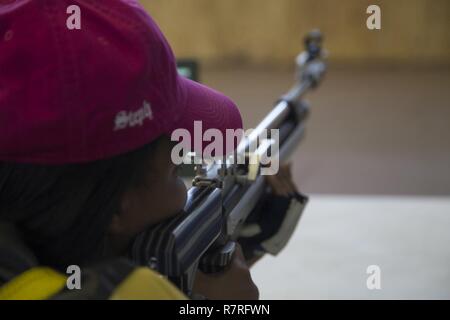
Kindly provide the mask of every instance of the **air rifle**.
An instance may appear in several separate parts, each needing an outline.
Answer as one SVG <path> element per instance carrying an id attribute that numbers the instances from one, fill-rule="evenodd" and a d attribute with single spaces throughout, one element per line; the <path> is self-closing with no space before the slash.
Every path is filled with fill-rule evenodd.
<path id="1" fill-rule="evenodd" d="M 276 255 L 284 248 L 296 227 L 308 200 L 305 196 L 298 194 L 294 195 L 280 213 L 272 212 L 268 222 L 260 221 L 261 212 L 257 210 L 268 194 L 263 172 L 265 168 L 261 161 L 261 155 L 270 154 L 272 158 L 276 157 L 282 163 L 286 162 L 299 145 L 304 135 L 306 121 L 310 111 L 309 105 L 303 98 L 306 93 L 319 85 L 326 71 L 326 54 L 322 47 L 322 34 L 318 31 L 312 31 L 305 38 L 306 50 L 297 57 L 296 85 L 278 101 L 273 109 L 247 137 L 241 141 L 234 154 L 234 159 L 244 159 L 244 161 L 220 161 L 198 167 L 192 186 L 188 191 L 188 200 L 182 213 L 171 219 L 150 228 L 136 238 L 130 250 L 130 257 L 136 263 L 150 267 L 165 276 L 190 297 L 196 297 L 192 291 L 194 279 L 198 269 L 206 273 L 215 273 L 223 271 L 231 261 L 238 239 L 256 239 L 258 243 L 242 247 L 248 256 L 261 255 L 265 253 Z M 273 148 L 274 144 L 273 137 L 264 134 L 278 128 L 278 148 Z M 254 151 L 252 145 L 258 146 Z M 265 237 L 257 236 L 266 233 Z M 248 244 L 253 242 L 243 241 Z"/>

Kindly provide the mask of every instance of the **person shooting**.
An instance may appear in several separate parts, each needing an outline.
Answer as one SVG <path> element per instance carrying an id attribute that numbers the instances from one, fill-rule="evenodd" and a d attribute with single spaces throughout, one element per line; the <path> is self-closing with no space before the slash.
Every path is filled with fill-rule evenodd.
<path id="1" fill-rule="evenodd" d="M 209 254 L 217 249 L 222 230 L 210 235 L 191 257 L 188 265 L 177 267 L 180 277 L 189 283 L 176 283 L 152 254 L 156 249 L 148 237 L 158 226 L 182 220 L 197 210 L 186 210 L 193 192 L 207 190 L 199 203 L 205 203 L 207 196 L 223 192 L 216 187 L 195 187 L 188 192 L 175 164 L 171 160 L 171 152 L 176 143 L 170 138 L 174 131 L 181 128 L 193 133 L 195 121 L 201 121 L 206 129 L 214 128 L 225 134 L 227 129 L 243 129 L 241 116 L 236 104 L 223 94 L 179 75 L 177 71 L 175 58 L 169 44 L 155 22 L 136 1 L 113 0 L 108 2 L 80 0 L 75 1 L 82 11 L 82 30 L 71 30 L 66 27 L 66 9 L 74 1 L 60 0 L 56 1 L 29 0 L 0 3 L 0 71 L 0 260 L 0 299 L 180 299 L 202 297 L 209 299 L 258 299 L 258 289 L 251 278 L 250 267 L 264 252 L 254 255 L 255 242 L 246 242 L 240 237 L 226 237 L 233 244 L 225 263 L 211 273 L 199 267 L 200 261 L 213 261 L 210 266 L 218 267 Z M 293 120 L 294 110 L 305 112 L 304 105 L 299 99 L 306 91 L 302 90 L 281 102 L 285 111 L 273 120 L 291 125 L 284 138 L 285 152 L 292 151 L 301 136 L 290 139 L 298 124 L 303 124 L 302 112 Z M 291 200 L 299 192 L 292 180 L 290 166 L 283 164 L 278 174 L 263 179 L 268 194 Z M 67 287 L 67 267 L 80 266 L 82 277 L 80 290 L 72 290 Z M 169 243 L 160 237 L 158 248 L 168 251 Z M 142 261 L 132 253 L 138 249 L 148 260 Z M 243 196 L 254 183 L 243 184 Z M 219 227 L 231 220 L 216 220 Z M 247 207 L 247 217 L 255 208 Z M 185 238 L 186 244 L 198 238 Z M 261 177 L 257 166 L 255 179 Z"/>

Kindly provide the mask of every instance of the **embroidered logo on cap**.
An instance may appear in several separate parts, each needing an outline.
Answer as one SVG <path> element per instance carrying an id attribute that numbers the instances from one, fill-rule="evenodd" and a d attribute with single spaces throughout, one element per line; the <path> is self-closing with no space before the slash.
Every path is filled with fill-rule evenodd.
<path id="1" fill-rule="evenodd" d="M 134 112 L 130 111 L 122 111 L 117 114 L 115 120 L 115 127 L 114 131 L 122 130 L 131 127 L 142 126 L 146 118 L 147 120 L 153 120 L 153 114 L 151 106 L 147 101 L 144 101 L 143 106 L 138 110 Z"/>

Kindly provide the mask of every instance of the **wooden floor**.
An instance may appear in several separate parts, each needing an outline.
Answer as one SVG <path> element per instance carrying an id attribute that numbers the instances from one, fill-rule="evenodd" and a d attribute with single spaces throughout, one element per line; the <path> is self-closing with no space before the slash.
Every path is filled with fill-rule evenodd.
<path id="1" fill-rule="evenodd" d="M 318 91 L 309 96 L 314 111 L 308 125 L 307 139 L 294 156 L 295 179 L 305 192 L 317 194 L 437 195 L 450 195 L 450 69 L 404 69 L 384 67 L 371 67 L 366 69 L 331 66 L 328 76 Z M 259 70 L 230 69 L 226 71 L 206 71 L 202 73 L 202 81 L 232 97 L 238 103 L 244 117 L 246 128 L 254 127 L 271 108 L 274 101 L 292 85 L 293 75 L 289 72 L 278 72 Z"/>

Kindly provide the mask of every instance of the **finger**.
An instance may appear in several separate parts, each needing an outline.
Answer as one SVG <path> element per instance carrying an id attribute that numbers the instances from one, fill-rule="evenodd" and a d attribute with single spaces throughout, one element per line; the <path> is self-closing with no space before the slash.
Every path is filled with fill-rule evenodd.
<path id="1" fill-rule="evenodd" d="M 276 194 L 280 194 L 281 192 L 281 190 L 279 182 L 277 180 L 276 176 L 266 176 L 266 180 L 268 184 L 268 185 L 272 190 L 272 192 Z"/>
<path id="2" fill-rule="evenodd" d="M 288 196 L 292 193 L 294 193 L 294 190 L 289 182 L 288 183 L 289 177 L 288 170 L 289 170 L 287 165 L 282 165 L 284 166 L 281 166 L 279 171 L 276 175 L 271 177 L 269 182 L 273 185 L 276 189 L 274 193 L 278 195 Z"/>
<path id="3" fill-rule="evenodd" d="M 282 184 L 289 194 L 294 192 L 294 190 L 292 187 L 291 183 L 289 182 L 290 178 L 290 174 L 289 169 L 287 165 L 285 165 L 281 167 L 279 172 L 278 175 L 278 181 Z"/>
<path id="4" fill-rule="evenodd" d="M 279 176 L 277 175 L 275 176 L 267 176 L 267 180 L 269 184 L 269 185 L 272 189 L 272 191 L 275 195 L 280 196 L 286 196 L 286 198 L 289 194 L 289 190 L 280 180 Z"/>
<path id="5" fill-rule="evenodd" d="M 286 166 L 282 168 L 282 169 L 280 172 L 281 177 L 284 184 L 291 194 L 294 193 L 298 192 L 298 189 L 293 180 L 292 177 L 291 165 L 290 164 Z"/>
<path id="6" fill-rule="evenodd" d="M 285 165 L 281 167 L 278 173 L 274 178 L 278 184 L 278 185 L 281 190 L 282 195 L 286 196 L 287 197 L 292 193 L 293 193 L 291 186 L 286 181 L 285 175 L 286 176 L 285 172 L 287 169 L 287 167 Z"/>
<path id="7" fill-rule="evenodd" d="M 249 266 L 246 259 L 245 258 L 242 248 L 238 242 L 236 242 L 236 246 L 235 251 L 233 255 L 233 259 L 229 270 L 232 272 L 237 272 L 241 273 L 242 276 L 250 277 L 251 279 L 250 273 Z"/>
<path id="8" fill-rule="evenodd" d="M 241 246 L 238 242 L 235 242 L 235 250 L 234 254 L 237 258 L 241 258 L 245 260 L 242 247 Z"/>

